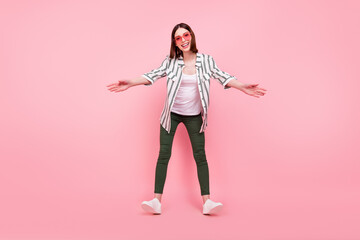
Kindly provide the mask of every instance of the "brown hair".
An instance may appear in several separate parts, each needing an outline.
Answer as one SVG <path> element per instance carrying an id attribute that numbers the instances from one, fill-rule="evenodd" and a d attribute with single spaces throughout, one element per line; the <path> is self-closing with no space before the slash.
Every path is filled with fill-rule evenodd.
<path id="1" fill-rule="evenodd" d="M 195 34 L 194 33 L 190 27 L 190 26 L 184 23 L 178 23 L 173 29 L 171 35 L 171 43 L 170 54 L 170 58 L 179 58 L 181 55 L 183 58 L 183 52 L 176 46 L 175 39 L 175 32 L 176 32 L 178 28 L 182 28 L 186 29 L 190 32 L 191 36 L 191 40 L 190 49 L 193 53 L 197 53 L 198 51 L 197 47 L 196 46 Z"/>

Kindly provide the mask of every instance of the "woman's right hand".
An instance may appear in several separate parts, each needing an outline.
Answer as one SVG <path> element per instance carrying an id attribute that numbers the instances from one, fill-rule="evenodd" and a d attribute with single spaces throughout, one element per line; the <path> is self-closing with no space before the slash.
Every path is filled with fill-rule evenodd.
<path id="1" fill-rule="evenodd" d="M 114 92 L 119 92 L 127 90 L 131 85 L 130 86 L 130 81 L 128 80 L 119 80 L 118 83 L 114 83 L 107 86 L 109 91 Z"/>

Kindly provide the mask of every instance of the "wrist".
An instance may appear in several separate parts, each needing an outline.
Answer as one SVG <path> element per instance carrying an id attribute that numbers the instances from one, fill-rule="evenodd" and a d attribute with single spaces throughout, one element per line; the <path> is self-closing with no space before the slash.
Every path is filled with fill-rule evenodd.
<path id="1" fill-rule="evenodd" d="M 244 90 L 246 84 L 244 83 L 238 82 L 238 89 L 242 91 Z"/>
<path id="2" fill-rule="evenodd" d="M 128 86 L 131 87 L 132 87 L 136 85 L 136 81 L 135 83 L 134 79 L 130 79 L 129 81 L 128 79 Z"/>

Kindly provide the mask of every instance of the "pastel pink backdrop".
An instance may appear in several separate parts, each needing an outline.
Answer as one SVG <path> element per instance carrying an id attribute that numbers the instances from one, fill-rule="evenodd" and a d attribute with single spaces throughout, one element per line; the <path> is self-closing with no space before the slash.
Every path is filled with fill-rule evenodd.
<path id="1" fill-rule="evenodd" d="M 0 239 L 248 239 L 360 239 L 358 224 L 360 220 L 359 107 L 360 5 L 357 1 L 197 1 L 135 1 L 1 1 L 0 14 L 1 27 L 0 48 L 1 109 L 0 140 Z M 163 197 L 163 215 L 155 216 L 143 212 L 140 203 L 153 197 L 155 168 L 159 146 L 159 119 L 165 98 L 165 77 L 151 87 L 139 86 L 122 93 L 110 93 L 105 86 L 120 79 L 134 78 L 158 66 L 169 51 L 171 30 L 179 22 L 188 23 L 195 31 L 199 51 L 212 55 L 221 69 L 234 75 L 243 83 L 257 83 L 268 91 L 264 97 L 254 98 L 234 89 L 225 90 L 212 79 L 209 119 L 206 133 L 206 151 L 209 165 L 211 198 L 224 204 L 223 212 L 215 216 L 201 215 L 202 205 L 195 163 L 185 127 L 180 125 L 176 134 Z"/>

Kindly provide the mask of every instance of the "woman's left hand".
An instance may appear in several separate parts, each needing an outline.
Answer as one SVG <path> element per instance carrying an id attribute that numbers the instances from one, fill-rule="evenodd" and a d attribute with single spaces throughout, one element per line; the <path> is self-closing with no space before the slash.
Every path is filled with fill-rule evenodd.
<path id="1" fill-rule="evenodd" d="M 243 84 L 243 85 L 240 90 L 249 95 L 252 96 L 259 98 L 261 96 L 265 95 L 265 93 L 266 89 L 258 87 L 259 84 Z"/>

